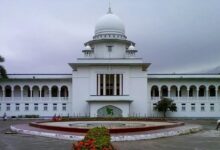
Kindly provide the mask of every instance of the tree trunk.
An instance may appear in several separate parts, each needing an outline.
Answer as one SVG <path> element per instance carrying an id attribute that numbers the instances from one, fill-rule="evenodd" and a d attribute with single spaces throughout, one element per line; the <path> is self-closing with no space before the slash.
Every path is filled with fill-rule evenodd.
<path id="1" fill-rule="evenodd" d="M 163 112 L 163 117 L 166 118 L 166 111 Z"/>

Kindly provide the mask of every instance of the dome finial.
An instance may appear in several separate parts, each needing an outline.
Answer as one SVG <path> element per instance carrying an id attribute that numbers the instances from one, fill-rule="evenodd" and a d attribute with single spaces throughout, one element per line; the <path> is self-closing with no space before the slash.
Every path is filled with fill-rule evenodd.
<path id="1" fill-rule="evenodd" d="M 108 14 L 112 14 L 111 4 L 111 0 L 109 0 L 109 3 Z"/>

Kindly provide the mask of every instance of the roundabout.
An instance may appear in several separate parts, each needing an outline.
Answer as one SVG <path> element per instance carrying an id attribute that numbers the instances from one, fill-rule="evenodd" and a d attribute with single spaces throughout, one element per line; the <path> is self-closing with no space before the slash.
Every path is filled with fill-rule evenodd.
<path id="1" fill-rule="evenodd" d="M 156 121 L 126 121 L 120 120 L 122 121 L 62 121 L 54 122 L 48 121 L 38 122 L 34 122 L 30 123 L 30 126 L 43 129 L 53 130 L 58 131 L 75 132 L 80 133 L 84 133 L 88 132 L 89 129 L 96 127 L 105 127 L 110 130 L 108 131 L 111 133 L 125 133 L 136 132 L 149 131 L 161 129 L 171 128 L 181 126 L 185 125 L 184 124 L 183 122 L 176 122 Z"/>
<path id="2" fill-rule="evenodd" d="M 135 120 L 127 121 L 123 120 L 119 121 L 120 120 L 114 121 L 83 121 L 75 120 L 73 121 L 60 121 L 56 122 L 50 121 L 42 121 L 32 122 L 28 124 L 24 124 L 14 125 L 11 126 L 11 130 L 19 133 L 47 137 L 61 139 L 77 141 L 82 140 L 88 130 L 95 127 L 99 127 L 104 126 L 109 129 L 111 136 L 111 141 L 131 141 L 151 139 L 181 135 L 193 133 L 200 131 L 202 127 L 198 125 L 194 125 L 184 124 L 183 122 L 163 121 Z"/>

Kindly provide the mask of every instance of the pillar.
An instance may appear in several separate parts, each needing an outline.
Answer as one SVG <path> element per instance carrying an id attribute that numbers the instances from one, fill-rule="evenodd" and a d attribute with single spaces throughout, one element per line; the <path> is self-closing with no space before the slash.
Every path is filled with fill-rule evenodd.
<path id="1" fill-rule="evenodd" d="M 13 101 L 14 99 L 14 90 L 15 89 L 11 88 L 11 97 Z"/>
<path id="2" fill-rule="evenodd" d="M 100 74 L 98 74 L 97 77 L 98 77 L 97 84 L 97 95 L 100 95 Z"/>
<path id="3" fill-rule="evenodd" d="M 123 80 L 122 82 L 123 78 L 122 76 L 124 75 L 120 74 L 120 80 L 119 78 L 120 84 L 119 83 L 120 87 L 120 95 L 123 95 Z"/>
<path id="4" fill-rule="evenodd" d="M 189 94 L 190 90 L 188 88 L 187 90 L 187 99 L 189 99 Z"/>
<path id="5" fill-rule="evenodd" d="M 209 95 L 209 88 L 206 88 L 206 99 L 208 99 Z"/>
<path id="6" fill-rule="evenodd" d="M 5 89 L 2 89 L 3 94 L 2 92 L 3 96 L 2 94 L 3 97 L 3 101 L 5 98 Z"/>
<path id="7" fill-rule="evenodd" d="M 61 100 L 61 95 L 60 97 L 61 91 L 61 90 L 58 86 L 57 96 L 58 94 L 58 100 Z"/>
<path id="8" fill-rule="evenodd" d="M 168 95 L 169 99 L 171 94 L 169 88 L 168 90 Z"/>
<path id="9" fill-rule="evenodd" d="M 52 96 L 51 93 L 51 89 L 50 88 L 48 89 L 49 93 L 49 99 L 50 101 Z"/>
<path id="10" fill-rule="evenodd" d="M 106 74 L 103 74 L 103 95 L 106 95 Z"/>
<path id="11" fill-rule="evenodd" d="M 20 96 L 22 101 L 23 99 L 23 89 L 21 89 L 21 95 Z"/>
<path id="12" fill-rule="evenodd" d="M 117 95 L 117 74 L 114 74 L 114 89 L 113 87 L 114 91 L 114 95 Z"/>

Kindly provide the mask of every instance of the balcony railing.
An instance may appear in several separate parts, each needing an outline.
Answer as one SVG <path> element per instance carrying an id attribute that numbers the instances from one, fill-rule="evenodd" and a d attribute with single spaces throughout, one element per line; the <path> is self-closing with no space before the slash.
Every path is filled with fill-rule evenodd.
<path id="1" fill-rule="evenodd" d="M 202 101 L 220 101 L 220 97 L 167 97 L 169 98 L 176 101 L 194 101 L 192 100 L 199 101 L 197 100 Z M 151 97 L 151 100 L 156 101 L 160 100 L 162 98 L 158 97 Z"/>
<path id="2" fill-rule="evenodd" d="M 67 101 L 71 98 L 67 97 L 0 97 L 0 101 L 9 101 L 7 102 L 14 101 Z"/>

